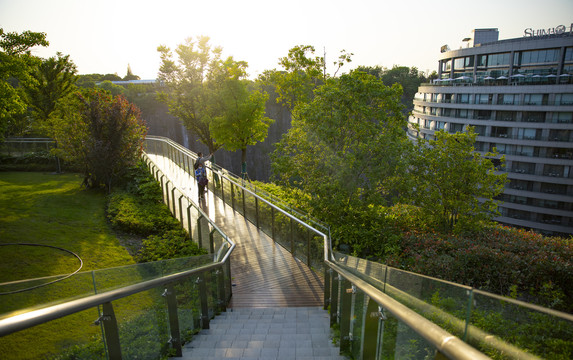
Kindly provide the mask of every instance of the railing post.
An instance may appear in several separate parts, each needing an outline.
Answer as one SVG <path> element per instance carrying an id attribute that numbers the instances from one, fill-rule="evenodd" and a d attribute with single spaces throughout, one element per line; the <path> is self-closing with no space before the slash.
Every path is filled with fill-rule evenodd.
<path id="1" fill-rule="evenodd" d="M 290 242 L 291 252 L 292 256 L 295 256 L 294 238 L 293 221 L 293 219 L 292 218 L 288 218 L 290 219 Z"/>
<path id="2" fill-rule="evenodd" d="M 216 230 L 214 227 L 209 234 L 210 252 L 212 254 L 216 253 L 215 252 L 214 241 L 214 237 L 213 235 Z"/>
<path id="3" fill-rule="evenodd" d="M 274 207 L 271 207 L 271 237 L 275 242 L 275 216 Z"/>
<path id="4" fill-rule="evenodd" d="M 221 266 L 221 268 L 217 269 L 216 273 L 217 277 L 218 293 L 218 299 L 217 303 L 219 308 L 219 311 L 226 311 L 226 305 L 225 307 L 226 302 L 225 293 L 225 281 L 224 270 Z"/>
<path id="5" fill-rule="evenodd" d="M 246 219 L 247 218 L 246 207 L 245 192 L 243 188 L 241 192 L 242 194 L 242 199 L 243 215 Z"/>
<path id="6" fill-rule="evenodd" d="M 331 285 L 332 269 L 325 264 L 325 270 L 324 277 L 325 281 L 324 288 L 324 302 L 323 309 L 327 311 L 331 301 L 330 296 L 331 298 Z"/>
<path id="7" fill-rule="evenodd" d="M 187 208 L 187 213 L 188 227 L 188 231 L 190 240 L 193 240 L 192 231 L 191 213 L 191 210 L 192 204 L 189 204 Z"/>
<path id="8" fill-rule="evenodd" d="M 307 265 L 310 269 L 311 267 L 311 234 L 310 229 L 307 228 Z"/>
<path id="9" fill-rule="evenodd" d="M 103 313 L 101 317 L 103 323 L 106 343 L 109 359 L 114 360 L 121 360 L 122 356 L 117 322 L 111 302 L 103 303 Z"/>
<path id="10" fill-rule="evenodd" d="M 171 337 L 170 342 L 172 348 L 176 351 L 176 356 L 181 357 L 182 355 L 182 350 L 180 332 L 178 315 L 177 306 L 177 301 L 175 292 L 174 288 L 172 284 L 167 284 L 164 294 L 166 298 L 168 308 L 168 312 L 170 332 Z"/>
<path id="11" fill-rule="evenodd" d="M 197 220 L 197 225 L 198 241 L 198 245 L 201 249 L 202 247 L 202 237 L 201 220 L 202 216 L 201 214 Z"/>
<path id="12" fill-rule="evenodd" d="M 209 329 L 209 317 L 208 298 L 207 289 L 204 272 L 198 275 L 199 294 L 201 306 L 201 323 L 202 329 Z"/>
<path id="13" fill-rule="evenodd" d="M 170 182 L 170 180 L 167 180 L 165 184 L 165 189 L 166 203 L 168 207 L 169 208 L 170 208 L 171 200 L 170 202 L 169 189 L 168 185 Z"/>
<path id="14" fill-rule="evenodd" d="M 174 186 L 171 192 L 172 194 L 172 204 L 173 208 L 172 213 L 175 218 L 176 216 L 176 204 L 175 195 L 176 187 Z"/>
<path id="15" fill-rule="evenodd" d="M 259 210 L 258 201 L 258 197 L 255 196 L 255 207 L 256 221 L 256 225 L 257 229 L 260 229 L 259 220 Z"/>
<path id="16" fill-rule="evenodd" d="M 330 309 L 331 307 L 330 314 L 330 325 L 331 327 L 339 322 L 338 313 L 338 307 L 339 301 L 338 303 L 339 286 L 340 280 L 339 276 L 337 272 L 333 270 L 332 273 L 332 285 L 331 298 Z"/>
<path id="17" fill-rule="evenodd" d="M 235 210 L 235 203 L 234 190 L 234 186 L 233 182 L 230 182 L 231 186 L 231 193 L 232 205 L 232 209 Z"/>
<path id="18" fill-rule="evenodd" d="M 347 279 L 342 279 L 340 287 L 341 291 L 340 300 L 340 349 L 341 353 L 347 353 L 350 349 L 351 343 L 350 334 L 352 303 L 353 289 L 351 284 Z"/>
<path id="19" fill-rule="evenodd" d="M 221 191 L 221 195 L 223 203 L 224 206 L 226 204 L 225 201 L 224 183 L 224 177 L 221 176 L 221 185 L 220 187 Z"/>
<path id="20" fill-rule="evenodd" d="M 183 223 L 183 219 L 184 219 L 183 215 L 182 202 L 182 198 L 186 196 L 183 194 L 179 197 L 178 201 L 179 205 L 179 211 L 180 221 L 182 225 Z"/>

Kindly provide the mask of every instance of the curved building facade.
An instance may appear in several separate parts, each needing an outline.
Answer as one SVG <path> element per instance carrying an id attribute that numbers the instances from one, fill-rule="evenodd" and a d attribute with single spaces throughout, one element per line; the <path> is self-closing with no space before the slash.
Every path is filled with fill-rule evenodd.
<path id="1" fill-rule="evenodd" d="M 432 138 L 435 131 L 444 130 L 453 133 L 464 130 L 471 125 L 477 134 L 476 152 L 486 153 L 494 148 L 506 158 L 505 167 L 499 170 L 507 173 L 509 181 L 499 199 L 501 216 L 495 220 L 509 225 L 533 229 L 544 234 L 573 234 L 573 23 L 570 28 L 559 27 L 557 31 L 527 32 L 523 38 L 498 40 L 498 29 L 478 29 L 473 31 L 472 37 L 464 39 L 468 46 L 453 51 L 444 46 L 439 59 L 438 79 L 429 84 L 421 84 L 414 100 L 414 109 L 409 119 L 408 135 L 412 138 Z"/>

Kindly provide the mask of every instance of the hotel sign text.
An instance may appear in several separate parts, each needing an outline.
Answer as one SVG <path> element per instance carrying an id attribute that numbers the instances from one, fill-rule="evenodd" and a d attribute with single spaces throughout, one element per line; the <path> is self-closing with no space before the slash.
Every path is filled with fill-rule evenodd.
<path id="1" fill-rule="evenodd" d="M 541 37 L 555 35 L 560 35 L 568 33 L 573 35 L 573 22 L 568 28 L 564 25 L 559 25 L 555 27 L 546 29 L 537 29 L 528 28 L 524 30 L 524 37 Z"/>

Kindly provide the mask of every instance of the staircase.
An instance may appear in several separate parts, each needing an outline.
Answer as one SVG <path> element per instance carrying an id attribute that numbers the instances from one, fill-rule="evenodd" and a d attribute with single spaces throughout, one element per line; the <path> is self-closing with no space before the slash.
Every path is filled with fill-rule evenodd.
<path id="1" fill-rule="evenodd" d="M 192 341 L 184 346 L 183 357 L 173 358 L 186 360 L 233 359 L 314 359 L 318 360 L 347 359 L 339 354 L 339 348 L 333 344 L 330 336 L 329 317 L 327 312 L 319 307 L 282 307 L 280 308 L 240 308 L 230 309 L 214 318 L 210 323 L 210 329 L 201 331 Z"/>

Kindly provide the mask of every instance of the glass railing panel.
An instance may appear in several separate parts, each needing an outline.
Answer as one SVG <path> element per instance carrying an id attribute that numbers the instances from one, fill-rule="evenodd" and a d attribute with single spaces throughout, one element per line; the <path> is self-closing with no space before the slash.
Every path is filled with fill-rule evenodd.
<path id="1" fill-rule="evenodd" d="M 471 288 L 435 279 L 417 274 L 388 267 L 387 279 L 384 288 L 385 293 L 392 297 L 443 328 L 452 334 L 461 338 L 464 337 L 466 321 L 468 314 L 469 297 Z"/>
<path id="2" fill-rule="evenodd" d="M 197 276 L 192 276 L 192 277 L 179 281 L 173 285 L 177 300 L 178 318 L 182 344 L 190 342 L 194 334 L 201 330 L 201 309 L 196 282 Z"/>
<path id="3" fill-rule="evenodd" d="M 473 305 L 470 323 L 468 329 L 467 342 L 476 347 L 491 357 L 502 358 L 516 357 L 521 358 L 526 358 L 525 353 L 532 354 L 545 359 L 562 359 L 571 358 L 573 351 L 573 321 L 523 306 L 504 298 L 477 291 L 473 293 Z"/>
<path id="4" fill-rule="evenodd" d="M 432 359 L 436 358 L 436 349 L 412 329 L 392 315 L 388 311 L 384 312 L 385 318 L 381 326 L 381 345 L 378 359 L 407 359 L 418 360 Z"/>
<path id="5" fill-rule="evenodd" d="M 245 212 L 244 216 L 247 220 L 253 224 L 257 224 L 257 213 L 256 202 L 258 202 L 253 194 L 248 191 L 243 191 L 243 193 L 245 197 Z"/>
<path id="6" fill-rule="evenodd" d="M 272 213 L 273 212 L 272 207 L 265 202 L 259 200 L 258 204 L 259 208 L 259 226 L 261 230 L 268 236 L 272 238 L 272 228 L 273 224 Z"/>
<path id="7" fill-rule="evenodd" d="M 351 341 L 350 352 L 354 359 L 363 359 L 362 354 L 364 323 L 364 317 L 366 314 L 367 302 L 367 297 L 361 289 L 356 289 L 356 291 L 353 295 L 353 299 L 351 321 L 350 327 L 351 335 Z"/>
<path id="8" fill-rule="evenodd" d="M 101 327 L 93 323 L 99 316 L 98 308 L 91 308 L 86 310 L 14 333 L 0 337 L 0 352 L 2 360 L 24 360 L 47 359 L 72 359 L 93 360 L 106 359 Z"/>
<path id="9" fill-rule="evenodd" d="M 324 241 L 325 241 L 324 237 L 313 232 L 311 232 L 310 237 L 310 246 L 311 266 L 317 273 L 322 274 L 324 270 Z"/>
<path id="10" fill-rule="evenodd" d="M 160 359 L 162 355 L 166 355 L 170 346 L 168 342 L 170 337 L 166 298 L 160 295 L 164 292 L 164 288 L 155 288 L 150 290 L 141 292 L 128 297 L 116 300 L 112 303 L 118 327 L 122 358 L 125 359 Z"/>
<path id="11" fill-rule="evenodd" d="M 274 241 L 282 246 L 290 252 L 291 248 L 291 220 L 289 217 L 278 211 L 274 211 Z"/>
<path id="12" fill-rule="evenodd" d="M 367 281 L 378 288 L 380 290 L 384 292 L 384 285 L 386 281 L 388 267 L 383 264 L 355 257 L 345 254 L 335 252 L 334 255 L 337 263 L 355 275 Z"/>
<path id="13" fill-rule="evenodd" d="M 163 266 L 162 262 L 151 262 L 147 263 L 137 264 L 120 267 L 96 270 L 94 272 L 94 285 L 96 289 L 96 293 L 101 293 L 153 279 L 161 277 L 163 274 Z"/>
<path id="14" fill-rule="evenodd" d="M 26 312 L 66 302 L 71 300 L 88 296 L 94 294 L 94 286 L 92 272 L 79 272 L 65 279 L 66 275 L 61 275 L 7 283 L 0 285 L 0 292 L 5 295 L 0 295 L 0 318 L 6 318 L 22 312 Z"/>
<path id="15" fill-rule="evenodd" d="M 303 263 L 308 264 L 309 262 L 308 256 L 310 251 L 309 250 L 310 233 L 308 229 L 297 221 L 293 221 L 293 233 L 294 249 L 295 253 L 293 255 L 303 262 Z"/>

